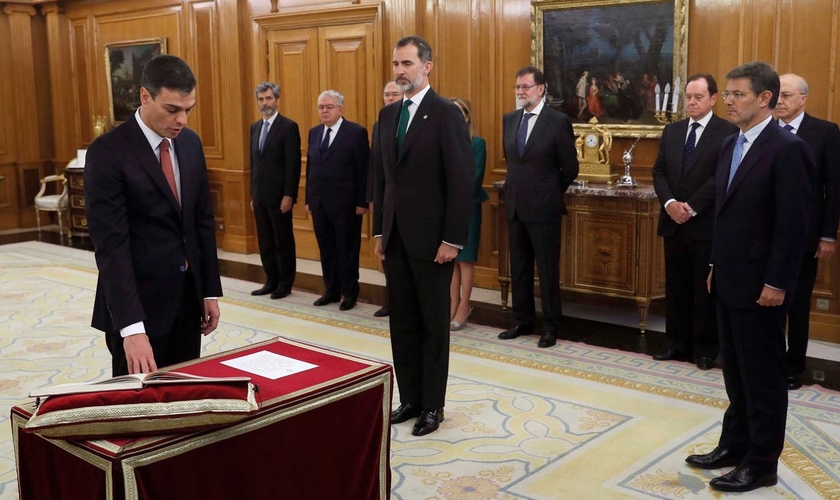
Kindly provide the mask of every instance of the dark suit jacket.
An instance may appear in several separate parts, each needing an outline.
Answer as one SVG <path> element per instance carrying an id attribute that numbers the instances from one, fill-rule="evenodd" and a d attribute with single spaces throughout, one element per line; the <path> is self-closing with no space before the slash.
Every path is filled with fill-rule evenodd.
<path id="1" fill-rule="evenodd" d="M 689 119 L 682 120 L 665 127 L 660 141 L 658 155 L 652 170 L 655 191 L 662 207 L 659 218 L 658 236 L 672 236 L 681 225 L 673 221 L 664 208 L 665 203 L 670 199 L 685 202 L 698 214 L 682 225 L 687 234 L 698 240 L 711 240 L 714 222 L 715 176 L 719 158 L 721 144 L 724 138 L 738 132 L 738 127 L 731 123 L 713 115 L 703 131 L 688 165 L 684 169 L 682 164 L 686 138 L 688 133 Z"/>
<path id="2" fill-rule="evenodd" d="M 134 116 L 114 130 L 96 139 L 87 150 L 84 178 L 87 218 L 99 273 L 92 322 L 93 327 L 118 336 L 119 329 L 143 320 L 149 337 L 166 335 L 176 316 L 185 275 L 184 264 L 188 261 L 198 294 L 204 297 L 222 296 L 215 237 L 215 224 L 210 198 L 205 160 L 200 140 L 194 132 L 185 128 L 174 141 L 174 149 L 179 165 L 181 184 L 181 202 L 180 207 L 164 175 L 160 164 Z"/>
<path id="3" fill-rule="evenodd" d="M 251 125 L 250 135 L 251 181 L 250 191 L 253 203 L 278 208 L 284 196 L 290 196 L 296 203 L 301 170 L 301 141 L 298 124 L 289 119 L 278 114 L 269 131 L 265 141 L 263 152 L 259 152 L 259 141 L 263 120 L 258 121 Z"/>
<path id="4" fill-rule="evenodd" d="M 772 120 L 759 135 L 744 157 L 727 191 L 727 183 L 737 134 L 726 138 L 723 143 L 716 176 L 717 190 L 715 223 L 712 254 L 714 289 L 720 302 L 727 307 L 741 309 L 760 307 L 756 303 L 765 284 L 788 292 L 792 291 L 799 269 L 812 202 L 811 179 L 815 167 L 812 154 L 804 141 L 780 128 L 777 121 Z M 789 302 L 792 293 L 786 293 L 785 302 Z"/>
<path id="5" fill-rule="evenodd" d="M 382 235 L 382 249 L 387 250 L 388 240 L 395 222 L 408 253 L 412 258 L 432 261 L 442 241 L 457 245 L 466 245 L 470 217 L 473 207 L 474 162 L 467 125 L 457 105 L 438 95 L 430 88 L 419 106 L 409 127 L 401 149 L 397 152 L 396 137 L 402 100 L 383 107 L 379 114 L 378 137 L 372 149 L 374 160 L 374 235 Z"/>
<path id="6" fill-rule="evenodd" d="M 815 118 L 806 113 L 796 134 L 809 145 L 814 156 L 816 167 L 814 187 L 815 201 L 811 216 L 805 251 L 807 254 L 814 255 L 819 241 L 822 237 L 834 239 L 837 237 L 838 225 L 840 221 L 840 130 L 835 123 Z"/>
<path id="7" fill-rule="evenodd" d="M 545 105 L 539 115 L 524 149 L 523 157 L 519 157 L 516 139 L 517 132 L 523 117 L 524 110 L 520 109 L 505 114 L 503 118 L 504 149 L 507 162 L 507 172 L 505 186 L 505 202 L 508 220 L 512 220 L 516 213 L 522 222 L 557 222 L 567 213 L 564 197 L 565 192 L 580 172 L 574 142 L 574 135 L 572 126 L 566 115 Z"/>
<path id="8" fill-rule="evenodd" d="M 320 151 L 320 144 L 325 128 L 323 124 L 313 127 L 309 132 L 305 200 L 311 211 L 322 208 L 331 213 L 355 212 L 355 207 L 367 208 L 366 195 L 366 185 L 370 151 L 366 129 L 358 124 L 344 119 L 331 144 L 322 157 Z"/>

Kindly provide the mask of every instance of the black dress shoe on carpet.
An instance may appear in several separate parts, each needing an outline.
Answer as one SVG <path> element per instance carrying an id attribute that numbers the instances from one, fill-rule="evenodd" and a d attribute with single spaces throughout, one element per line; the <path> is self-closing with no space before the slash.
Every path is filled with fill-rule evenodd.
<path id="1" fill-rule="evenodd" d="M 533 333 L 533 326 L 525 324 L 519 324 L 499 334 L 497 338 L 504 340 L 509 340 L 514 339 L 522 335 L 529 335 Z"/>
<path id="2" fill-rule="evenodd" d="M 338 302 L 341 300 L 340 296 L 333 296 L 325 294 L 318 299 L 313 302 L 313 305 L 318 306 L 322 306 Z"/>
<path id="3" fill-rule="evenodd" d="M 390 312 L 388 306 L 384 306 L 379 309 L 373 314 L 376 317 L 385 317 L 389 316 Z"/>
<path id="4" fill-rule="evenodd" d="M 540 348 L 547 348 L 556 345 L 556 333 L 552 331 L 545 331 L 542 335 L 538 342 L 537 346 Z"/>
<path id="5" fill-rule="evenodd" d="M 251 295 L 256 296 L 266 295 L 271 293 L 276 290 L 277 287 L 266 284 L 262 287 L 259 289 L 251 291 Z"/>
<path id="6" fill-rule="evenodd" d="M 429 434 L 437 430 L 440 424 L 444 419 L 444 408 L 440 408 L 436 410 L 423 410 L 417 420 L 412 431 L 412 435 L 417 436 L 421 436 Z"/>
<path id="7" fill-rule="evenodd" d="M 357 302 L 357 298 L 344 298 L 341 302 L 339 309 L 342 311 L 346 311 L 352 309 L 356 306 Z"/>
<path id="8" fill-rule="evenodd" d="M 691 466 L 702 469 L 716 469 L 739 465 L 743 458 L 743 454 L 737 454 L 728 449 L 718 446 L 711 453 L 700 455 L 690 455 L 684 460 Z"/>
<path id="9" fill-rule="evenodd" d="M 754 490 L 762 487 L 766 487 L 776 485 L 778 481 L 778 477 L 776 472 L 761 472 L 754 470 L 747 466 L 739 466 L 728 473 L 722 476 L 715 478 L 710 481 L 710 486 L 716 490 L 726 492 L 745 492 Z"/>
<path id="10" fill-rule="evenodd" d="M 290 290 L 286 288 L 278 288 L 273 292 L 271 294 L 271 299 L 280 299 L 285 297 L 289 295 L 290 294 Z"/>
<path id="11" fill-rule="evenodd" d="M 714 360 L 708 357 L 699 357 L 696 364 L 699 370 L 711 370 L 714 366 Z"/>
<path id="12" fill-rule="evenodd" d="M 786 385 L 788 390 L 796 390 L 802 387 L 802 382 L 799 376 L 788 376 L 786 381 Z"/>
<path id="13" fill-rule="evenodd" d="M 685 352 L 679 351 L 669 347 L 663 351 L 652 356 L 653 360 L 662 361 L 672 360 L 683 361 L 687 361 L 689 360 L 688 356 Z"/>
<path id="14" fill-rule="evenodd" d="M 416 418 L 421 414 L 421 410 L 418 406 L 408 403 L 402 403 L 399 407 L 391 412 L 391 423 L 396 424 L 404 422 L 412 418 Z"/>

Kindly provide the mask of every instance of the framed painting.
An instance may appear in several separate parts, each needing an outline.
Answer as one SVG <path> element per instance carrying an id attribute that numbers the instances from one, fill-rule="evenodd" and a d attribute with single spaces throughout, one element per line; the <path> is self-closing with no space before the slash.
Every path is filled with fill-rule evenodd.
<path id="1" fill-rule="evenodd" d="M 141 40 L 105 43 L 105 66 L 107 73 L 109 108 L 111 124 L 117 124 L 123 122 L 131 116 L 140 105 L 140 82 L 143 68 L 148 61 L 155 56 L 166 53 L 166 38 L 154 38 Z"/>
<path id="2" fill-rule="evenodd" d="M 684 112 L 680 99 L 673 98 L 673 92 L 686 78 L 688 11 L 688 0 L 532 0 L 532 64 L 542 69 L 547 79 L 546 103 L 569 116 L 576 129 L 591 129 L 590 120 L 594 117 L 617 137 L 660 137 L 663 124 L 656 118 L 656 111 L 662 107 L 681 116 Z"/>

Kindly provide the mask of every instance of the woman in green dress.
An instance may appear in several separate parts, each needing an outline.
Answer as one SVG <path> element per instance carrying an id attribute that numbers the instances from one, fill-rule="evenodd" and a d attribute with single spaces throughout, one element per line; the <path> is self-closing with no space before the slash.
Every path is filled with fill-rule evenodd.
<path id="1" fill-rule="evenodd" d="M 450 291 L 451 302 L 450 331 L 457 331 L 463 329 L 471 312 L 470 299 L 474 279 L 475 265 L 478 259 L 478 251 L 481 229 L 481 221 L 482 215 L 481 204 L 490 198 L 482 186 L 485 171 L 486 157 L 486 143 L 484 139 L 476 136 L 477 129 L 469 101 L 459 98 L 451 99 L 461 110 L 467 123 L 471 136 L 475 167 L 475 179 L 474 206 L 471 218 L 467 243 L 457 256 Z"/>

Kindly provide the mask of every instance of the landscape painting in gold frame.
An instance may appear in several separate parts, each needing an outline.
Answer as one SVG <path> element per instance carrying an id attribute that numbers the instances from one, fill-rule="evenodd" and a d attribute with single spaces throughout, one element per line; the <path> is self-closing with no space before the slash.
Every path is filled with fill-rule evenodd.
<path id="1" fill-rule="evenodd" d="M 589 122 L 594 115 L 600 123 L 607 125 L 614 137 L 660 138 L 663 126 L 655 117 L 657 102 L 662 105 L 667 84 L 671 89 L 666 105 L 670 112 L 673 108 L 673 88 L 677 80 L 683 84 L 686 80 L 688 13 L 687 0 L 532 0 L 531 7 L 531 62 L 545 73 L 548 86 L 546 100 L 548 105 L 567 114 L 578 133 L 592 128 Z M 654 91 L 657 84 L 661 87 L 658 102 Z M 683 105 L 678 103 L 677 115 L 683 116 Z"/>
<path id="2" fill-rule="evenodd" d="M 154 56 L 166 53 L 166 39 L 161 37 L 139 40 L 104 43 L 105 66 L 107 74 L 109 108 L 111 124 L 118 124 L 123 122 L 131 116 L 140 105 L 140 81 L 145 64 Z"/>

